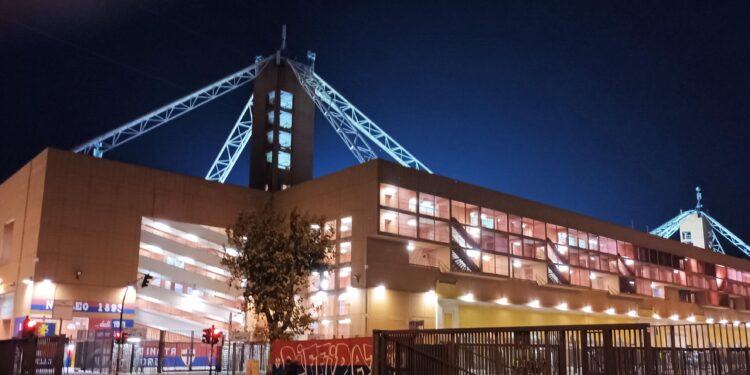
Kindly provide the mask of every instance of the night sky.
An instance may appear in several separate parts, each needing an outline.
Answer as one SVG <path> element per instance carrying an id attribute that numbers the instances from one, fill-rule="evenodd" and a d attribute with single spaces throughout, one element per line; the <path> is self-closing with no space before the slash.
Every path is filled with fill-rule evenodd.
<path id="1" fill-rule="evenodd" d="M 323 1 L 55 1 L 0 1 L 0 109 L 2 125 L 0 179 L 6 178 L 46 147 L 71 148 L 252 63 L 255 56 L 272 54 L 279 46 L 281 25 L 287 23 L 290 54 L 303 58 L 307 49 L 317 52 L 316 71 L 436 173 L 640 229 L 653 228 L 695 203 L 694 189 L 697 184 L 704 188 L 704 203 L 709 212 L 745 240 L 750 242 L 748 148 L 750 137 L 750 5 L 734 6 L 718 2 L 682 2 L 651 4 L 592 2 L 542 4 L 486 2 L 409 1 L 397 2 Z M 252 89 L 248 86 L 105 155 L 110 158 L 198 176 L 205 175 Z M 357 163 L 321 115 L 317 115 L 315 175 L 327 174 Z M 247 184 L 249 163 L 245 155 L 229 177 L 232 183 Z"/>

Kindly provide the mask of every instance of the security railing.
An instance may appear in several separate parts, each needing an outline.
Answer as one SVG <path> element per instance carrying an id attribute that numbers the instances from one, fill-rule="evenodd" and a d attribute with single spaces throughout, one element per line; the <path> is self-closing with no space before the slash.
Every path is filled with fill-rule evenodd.
<path id="1" fill-rule="evenodd" d="M 589 375 L 593 374 L 622 375 L 637 375 L 750 374 L 750 352 L 748 348 L 748 326 L 731 324 L 651 326 L 647 324 L 616 324 L 610 325 L 560 326 L 502 328 L 449 329 L 410 331 L 374 331 L 373 374 L 435 374 L 502 374 Z"/>

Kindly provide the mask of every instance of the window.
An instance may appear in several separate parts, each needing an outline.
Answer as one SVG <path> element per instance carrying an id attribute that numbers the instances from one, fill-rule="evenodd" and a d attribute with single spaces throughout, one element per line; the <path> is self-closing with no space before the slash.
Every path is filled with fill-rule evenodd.
<path id="1" fill-rule="evenodd" d="M 495 224 L 494 215 L 494 211 L 485 208 L 481 208 L 481 212 L 480 217 L 481 225 L 483 228 L 492 229 L 494 228 L 494 222 Z"/>
<path id="2" fill-rule="evenodd" d="M 396 186 L 384 184 L 380 184 L 380 205 L 393 208 L 398 208 L 398 189 Z"/>
<path id="3" fill-rule="evenodd" d="M 381 208 L 380 213 L 380 231 L 383 232 L 395 234 L 398 234 L 398 213 L 394 211 L 382 210 Z"/>
<path id="4" fill-rule="evenodd" d="M 435 240 L 435 220 L 433 219 L 424 218 L 420 217 L 419 220 L 419 231 L 418 229 L 419 238 L 424 239 L 431 240 Z"/>
<path id="5" fill-rule="evenodd" d="M 428 194 L 419 193 L 419 213 L 422 215 L 431 216 L 445 219 L 449 219 L 449 200 L 445 198 Z"/>
<path id="6" fill-rule="evenodd" d="M 275 122 L 275 112 L 272 110 L 267 112 L 267 122 L 270 124 L 274 124 Z"/>
<path id="7" fill-rule="evenodd" d="M 479 209 L 477 206 L 457 201 L 451 201 L 452 213 L 452 217 L 459 221 L 460 223 L 465 224 L 477 226 L 479 225 Z"/>
<path id="8" fill-rule="evenodd" d="M 515 236 L 511 236 L 510 239 L 510 249 L 511 254 L 518 256 L 523 256 L 522 244 L 521 239 Z"/>
<path id="9" fill-rule="evenodd" d="M 292 93 L 281 90 L 280 100 L 280 104 L 281 108 L 289 110 L 293 109 L 293 95 Z"/>
<path id="10" fill-rule="evenodd" d="M 495 236 L 493 231 L 485 229 L 481 229 L 481 248 L 484 250 L 489 250 L 494 251 L 495 247 L 494 240 Z"/>
<path id="11" fill-rule="evenodd" d="M 504 233 L 495 233 L 494 246 L 495 244 L 495 251 L 501 253 L 507 254 L 509 249 L 508 250 L 509 242 L 508 235 Z"/>
<path id="12" fill-rule="evenodd" d="M 696 303 L 696 293 L 688 290 L 679 290 L 679 300 L 680 302 L 691 303 Z"/>
<path id="13" fill-rule="evenodd" d="M 292 137 L 291 133 L 283 131 L 279 131 L 279 143 L 280 147 L 285 148 L 287 149 L 291 147 Z"/>
<path id="14" fill-rule="evenodd" d="M 567 245 L 567 228 L 560 226 L 552 224 L 547 224 L 547 238 L 551 241 L 558 244 L 563 245 Z"/>
<path id="15" fill-rule="evenodd" d="M 521 217 L 513 215 L 509 215 L 509 232 L 511 233 L 518 234 L 522 234 L 522 221 Z"/>
<path id="16" fill-rule="evenodd" d="M 275 105 L 275 101 L 276 93 L 275 91 L 270 91 L 267 96 L 267 101 L 268 105 L 273 106 Z"/>
<path id="17" fill-rule="evenodd" d="M 280 111 L 280 116 L 279 114 L 280 119 L 279 124 L 280 127 L 286 129 L 291 129 L 292 127 L 292 115 L 290 112 L 284 111 Z"/>
<path id="18" fill-rule="evenodd" d="M 417 212 L 417 195 L 416 191 L 397 187 L 392 185 L 384 184 L 380 184 L 380 204 L 384 206 L 390 207 L 412 212 Z"/>
<path id="19" fill-rule="evenodd" d="M 435 241 L 446 243 L 450 242 L 450 228 L 448 223 L 444 221 L 436 220 L 435 223 Z"/>
<path id="20" fill-rule="evenodd" d="M 338 273 L 339 277 L 339 283 L 338 287 L 339 289 L 343 289 L 348 288 L 351 284 L 351 267 L 349 266 L 345 266 L 340 269 Z"/>
<path id="21" fill-rule="evenodd" d="M 493 229 L 506 232 L 508 231 L 508 217 L 506 213 L 499 211 L 494 211 L 495 221 L 495 228 Z"/>
<path id="22" fill-rule="evenodd" d="M 598 237 L 598 236 L 591 234 L 589 234 L 588 239 L 588 248 L 592 250 L 599 250 Z"/>
<path id="23" fill-rule="evenodd" d="M 681 233 L 682 239 L 684 241 L 690 241 L 692 240 L 692 236 L 690 231 L 686 231 Z"/>
<path id="24" fill-rule="evenodd" d="M 284 170 L 289 170 L 291 166 L 291 154 L 287 152 L 282 151 L 278 151 L 278 168 Z"/>
<path id="25" fill-rule="evenodd" d="M 417 221 L 416 216 L 412 215 L 404 214 L 399 214 L 399 235 L 403 236 L 412 237 L 417 237 Z"/>
<path id="26" fill-rule="evenodd" d="M 344 238 L 351 237 L 352 233 L 352 216 L 347 216 L 349 217 L 345 217 L 341 218 L 340 222 L 341 224 L 339 228 L 339 238 Z"/>
<path id="27" fill-rule="evenodd" d="M 266 152 L 266 157 L 267 163 L 272 163 L 272 156 L 273 156 L 271 151 L 267 151 L 269 152 Z"/>
<path id="28" fill-rule="evenodd" d="M 347 263 L 351 261 L 351 242 L 346 241 L 348 242 L 341 242 L 339 245 L 339 262 L 342 263 Z"/>

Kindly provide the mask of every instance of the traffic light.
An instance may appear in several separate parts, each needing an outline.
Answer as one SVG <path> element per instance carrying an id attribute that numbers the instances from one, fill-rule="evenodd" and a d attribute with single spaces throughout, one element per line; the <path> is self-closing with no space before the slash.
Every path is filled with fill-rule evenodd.
<path id="1" fill-rule="evenodd" d="M 114 332 L 114 334 L 115 342 L 118 344 L 123 344 L 127 342 L 128 334 L 127 332 L 119 331 L 120 330 Z"/>
<path id="2" fill-rule="evenodd" d="M 222 332 L 217 328 L 213 328 L 212 326 L 212 344 L 217 344 L 222 335 Z"/>
<path id="3" fill-rule="evenodd" d="M 30 338 L 36 336 L 36 333 L 37 323 L 35 320 L 31 319 L 27 316 L 24 320 L 22 324 L 22 337 L 25 338 Z"/>
<path id="4" fill-rule="evenodd" d="M 153 278 L 154 277 L 149 274 L 145 274 L 142 281 L 141 286 L 143 288 L 147 287 Z"/>
<path id="5" fill-rule="evenodd" d="M 202 343 L 211 344 L 212 342 L 212 328 L 208 328 L 203 330 L 202 341 Z"/>

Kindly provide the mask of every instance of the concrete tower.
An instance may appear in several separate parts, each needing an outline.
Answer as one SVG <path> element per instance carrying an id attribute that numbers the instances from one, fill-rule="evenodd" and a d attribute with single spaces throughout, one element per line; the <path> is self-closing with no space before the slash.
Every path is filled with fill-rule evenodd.
<path id="1" fill-rule="evenodd" d="M 253 128 L 251 140 L 250 187 L 268 190 L 279 190 L 312 179 L 313 157 L 314 120 L 315 106 L 300 84 L 291 68 L 278 51 L 275 60 L 270 62 L 256 79 L 254 85 Z"/>

